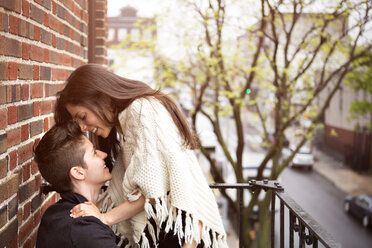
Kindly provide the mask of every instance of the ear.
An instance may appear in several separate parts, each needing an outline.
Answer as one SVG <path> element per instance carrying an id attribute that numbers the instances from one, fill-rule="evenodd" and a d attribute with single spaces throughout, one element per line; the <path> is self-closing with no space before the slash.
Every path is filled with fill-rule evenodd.
<path id="1" fill-rule="evenodd" d="M 86 175 L 85 172 L 84 168 L 77 166 L 70 168 L 70 173 L 69 173 L 72 178 L 76 180 L 84 180 Z"/>

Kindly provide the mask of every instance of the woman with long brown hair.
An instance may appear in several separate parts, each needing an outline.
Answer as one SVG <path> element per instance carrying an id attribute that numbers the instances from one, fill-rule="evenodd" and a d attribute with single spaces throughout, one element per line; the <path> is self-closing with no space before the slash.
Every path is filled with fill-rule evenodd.
<path id="1" fill-rule="evenodd" d="M 198 149 L 198 143 L 189 127 L 186 119 L 173 100 L 168 96 L 142 82 L 121 77 L 98 65 L 88 64 L 77 68 L 68 78 L 64 89 L 57 94 L 55 113 L 56 124 L 71 119 L 77 120 L 83 132 L 89 131 L 93 136 L 97 136 L 99 149 L 107 153 L 106 164 L 112 168 L 113 178 L 107 190 L 109 202 L 113 202 L 105 214 L 96 214 L 103 222 L 110 225 L 117 224 L 117 231 L 129 240 L 129 245 L 138 244 L 143 247 L 227 247 L 225 233 L 214 196 L 200 168 L 193 150 Z M 125 209 L 121 207 L 125 201 L 134 202 L 141 196 L 145 197 L 144 211 L 126 221 L 122 221 Z M 78 206 L 73 212 L 74 216 L 94 215 L 87 204 Z"/>

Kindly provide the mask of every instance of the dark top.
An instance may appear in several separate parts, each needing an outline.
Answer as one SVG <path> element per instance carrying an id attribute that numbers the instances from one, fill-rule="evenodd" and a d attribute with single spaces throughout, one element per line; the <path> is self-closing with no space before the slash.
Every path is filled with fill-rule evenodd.
<path id="1" fill-rule="evenodd" d="M 48 208 L 43 215 L 38 231 L 36 247 L 39 248 L 65 248 L 69 247 L 88 248 L 119 248 L 116 244 L 116 236 L 109 226 L 106 225 L 97 218 L 92 216 L 75 218 L 70 217 L 70 210 L 76 205 L 87 201 L 86 198 L 78 194 L 71 192 L 64 192 L 60 194 L 62 199 Z"/>

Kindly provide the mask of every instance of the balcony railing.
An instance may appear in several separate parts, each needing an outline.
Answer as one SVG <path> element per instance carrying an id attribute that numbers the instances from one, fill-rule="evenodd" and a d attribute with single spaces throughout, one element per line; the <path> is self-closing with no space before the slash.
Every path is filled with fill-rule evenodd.
<path id="1" fill-rule="evenodd" d="M 294 247 L 318 247 L 319 242 L 324 247 L 330 248 L 341 247 L 340 243 L 333 239 L 331 235 L 322 227 L 307 213 L 287 194 L 279 183 L 275 181 L 270 181 L 266 179 L 262 181 L 251 180 L 248 184 L 237 183 L 239 184 L 216 184 L 210 185 L 211 188 L 224 189 L 234 189 L 238 190 L 239 194 L 239 248 L 242 248 L 244 243 L 242 216 L 244 205 L 241 199 L 243 199 L 243 194 L 245 190 L 254 191 L 259 189 L 270 192 L 272 193 L 271 204 L 271 231 L 270 240 L 271 248 L 278 247 L 282 248 L 287 247 L 293 248 Z M 274 231 L 278 230 L 275 225 L 276 220 L 275 216 L 276 212 L 276 204 L 277 198 L 279 201 L 279 236 L 277 241 L 276 238 L 277 233 Z M 45 194 L 55 190 L 50 184 L 41 184 L 41 192 Z M 288 222 L 285 221 L 285 216 L 288 216 Z M 288 212 L 284 210 L 288 208 Z"/>
<path id="2" fill-rule="evenodd" d="M 318 247 L 319 243 L 324 247 L 341 247 L 340 243 L 334 240 L 330 234 L 322 227 L 307 213 L 287 194 L 278 182 L 266 180 L 260 181 L 252 180 L 247 184 L 216 184 L 210 185 L 211 188 L 226 189 L 235 189 L 239 191 L 239 247 L 242 248 L 244 243 L 242 216 L 244 205 L 241 199 L 243 199 L 243 192 L 246 190 L 254 191 L 258 189 L 271 192 L 271 231 L 270 240 L 271 248 L 278 247 L 282 248 L 287 247 Z M 276 220 L 275 216 L 276 202 L 279 198 L 279 215 L 279 240 L 276 240 L 277 233 L 274 231 L 278 230 L 275 225 Z M 288 216 L 288 222 L 285 221 L 285 216 Z M 285 237 L 285 233 L 289 233 L 289 237 Z M 288 212 L 284 210 L 288 208 Z"/>

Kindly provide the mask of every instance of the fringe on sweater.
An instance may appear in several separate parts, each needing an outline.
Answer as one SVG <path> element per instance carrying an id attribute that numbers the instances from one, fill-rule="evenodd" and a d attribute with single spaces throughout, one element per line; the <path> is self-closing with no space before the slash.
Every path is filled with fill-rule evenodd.
<path id="1" fill-rule="evenodd" d="M 160 227 L 165 223 L 164 233 L 168 233 L 171 232 L 178 237 L 179 244 L 182 246 L 182 242 L 191 243 L 194 239 L 199 245 L 202 240 L 206 248 L 207 247 L 216 248 L 223 247 L 227 247 L 226 237 L 224 234 L 220 234 L 210 228 L 200 219 L 196 216 L 184 211 L 185 215 L 185 219 L 183 224 L 182 214 L 183 210 L 178 209 L 170 204 L 169 197 L 163 195 L 163 197 L 155 199 L 155 204 L 151 204 L 149 199 L 146 199 L 144 208 L 148 220 L 152 218 L 155 222 L 157 226 L 157 234 L 153 229 L 152 224 L 148 221 L 147 227 L 154 245 L 157 246 L 157 242 L 159 238 L 159 233 Z M 143 232 L 142 237 L 141 248 L 150 248 L 148 239 Z M 202 228 L 201 233 L 199 230 L 199 220 L 202 224 Z"/>

